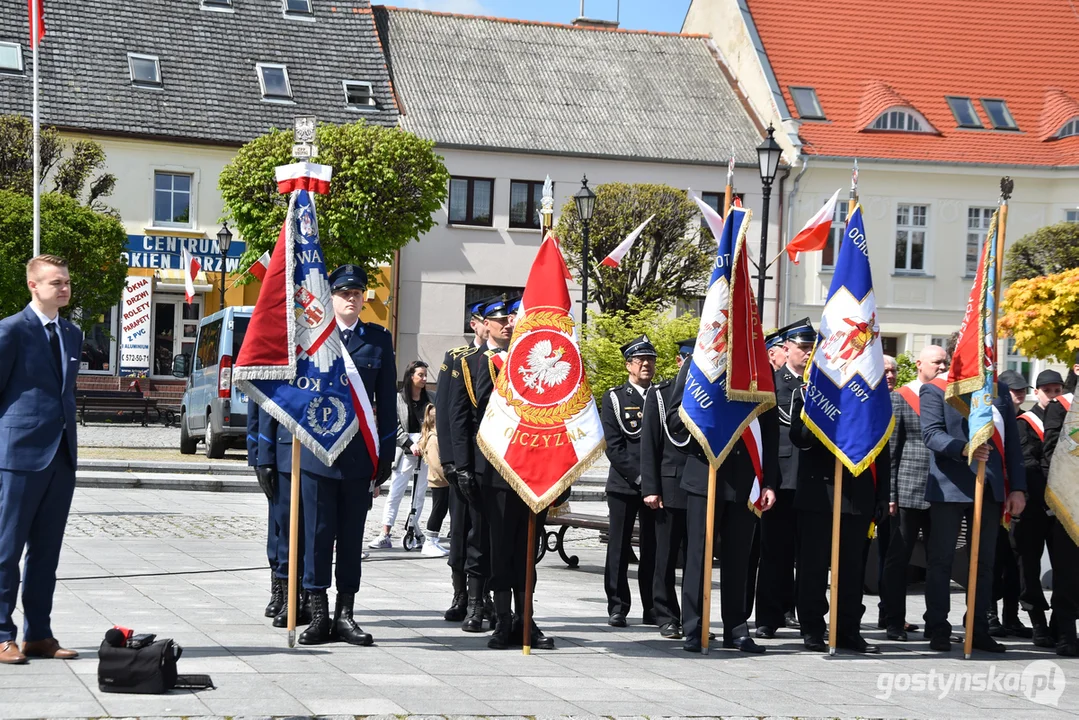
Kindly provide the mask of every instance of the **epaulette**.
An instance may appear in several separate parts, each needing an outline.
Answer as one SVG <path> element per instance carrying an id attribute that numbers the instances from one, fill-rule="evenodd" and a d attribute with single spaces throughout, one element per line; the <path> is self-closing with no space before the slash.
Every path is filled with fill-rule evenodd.
<path id="1" fill-rule="evenodd" d="M 365 330 L 369 329 L 373 330 L 376 329 L 383 332 L 384 334 L 389 335 L 389 330 L 383 326 L 377 323 L 373 322 L 367 322 L 363 324 Z"/>
<path id="2" fill-rule="evenodd" d="M 448 352 L 451 358 L 455 359 L 469 349 L 469 348 L 474 346 L 470 344 L 450 349 Z"/>
<path id="3" fill-rule="evenodd" d="M 665 380 L 652 384 L 658 390 L 665 388 L 671 385 L 674 381 L 669 379 Z"/>

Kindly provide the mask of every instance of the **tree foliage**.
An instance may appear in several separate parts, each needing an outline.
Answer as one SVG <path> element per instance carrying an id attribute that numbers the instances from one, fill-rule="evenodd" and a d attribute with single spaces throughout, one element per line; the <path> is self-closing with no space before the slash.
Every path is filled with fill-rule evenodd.
<path id="1" fill-rule="evenodd" d="M 1000 321 L 1001 332 L 1014 338 L 1018 353 L 1031 357 L 1070 363 L 1079 347 L 1079 267 L 1059 273 L 1030 279 L 1017 280 L 1006 290 L 1002 304 L 1004 315 Z"/>
<path id="2" fill-rule="evenodd" d="M 598 403 L 606 390 L 622 384 L 626 378 L 625 364 L 620 347 L 640 335 L 647 335 L 657 350 L 656 380 L 673 379 L 677 374 L 678 341 L 697 336 L 700 319 L 691 313 L 675 318 L 664 312 L 655 304 L 649 306 L 639 300 L 631 299 L 629 309 L 589 314 L 589 321 L 582 334 L 581 351 L 593 392 Z"/>
<path id="3" fill-rule="evenodd" d="M 394 251 L 430 230 L 434 224 L 433 214 L 445 199 L 449 177 L 441 158 L 435 152 L 433 143 L 399 129 L 374 126 L 361 122 L 345 125 L 322 124 L 317 128 L 318 162 L 334 167 L 330 193 L 317 199 L 320 238 L 329 267 L 347 262 L 365 266 L 370 271 L 390 258 Z M 278 192 L 273 172 L 277 166 L 291 163 L 292 133 L 276 129 L 245 144 L 220 174 L 219 185 L 227 216 L 232 219 L 247 244 L 241 265 L 248 266 L 275 243 L 287 212 L 287 197 Z"/>
<path id="4" fill-rule="evenodd" d="M 86 330 L 120 300 L 128 269 L 120 254 L 126 248 L 127 234 L 121 222 L 111 215 L 96 212 L 68 196 L 55 193 L 45 193 L 41 199 L 41 249 L 43 253 L 55 254 L 67 260 L 72 282 L 72 299 L 63 313 Z M 21 310 L 29 301 L 30 296 L 26 284 L 25 265 L 32 255 L 32 230 L 33 216 L 32 197 L 9 190 L 0 190 L 0 315 L 5 317 Z"/>
<path id="5" fill-rule="evenodd" d="M 644 305 L 663 309 L 671 307 L 677 300 L 690 301 L 704 294 L 715 249 L 710 233 L 701 229 L 698 210 L 685 191 L 667 185 L 610 183 L 596 187 L 596 202 L 590 226 L 590 298 L 605 312 L 626 311 L 634 298 Z M 567 254 L 568 262 L 581 278 L 582 227 L 572 199 L 563 207 L 556 232 Z M 599 263 L 631 232 L 652 214 L 656 214 L 617 269 L 604 266 Z"/>
<path id="6" fill-rule="evenodd" d="M 917 369 L 914 358 L 908 353 L 902 353 L 896 358 L 897 364 L 897 374 L 896 389 L 915 380 L 918 376 Z"/>
<path id="7" fill-rule="evenodd" d="M 51 191 L 81 201 L 98 211 L 114 214 L 100 199 L 110 195 L 117 179 L 110 173 L 101 173 L 93 176 L 106 166 L 105 150 L 93 140 L 65 141 L 54 127 L 46 127 L 40 131 L 41 183 L 43 188 L 47 187 L 47 180 L 51 182 Z M 27 195 L 33 195 L 33 130 L 31 120 L 19 115 L 0 115 L 0 190 L 9 190 Z"/>
<path id="8" fill-rule="evenodd" d="M 1009 284 L 1018 280 L 1035 278 L 1055 274 L 1070 269 L 1079 267 L 1079 223 L 1062 222 L 1057 224 L 1043 227 L 1021 238 L 1012 245 L 1007 252 L 1004 279 Z"/>

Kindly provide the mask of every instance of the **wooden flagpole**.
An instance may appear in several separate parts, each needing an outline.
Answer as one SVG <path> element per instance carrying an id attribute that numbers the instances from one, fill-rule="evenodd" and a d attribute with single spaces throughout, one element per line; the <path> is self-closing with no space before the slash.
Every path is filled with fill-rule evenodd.
<path id="1" fill-rule="evenodd" d="M 967 591 L 967 601 L 965 625 L 964 652 L 965 659 L 970 659 L 972 655 L 977 587 L 977 573 L 979 556 L 986 468 L 986 461 L 979 461 L 976 478 Z M 995 266 L 996 280 L 994 284 L 994 312 L 991 320 L 994 329 L 992 336 L 995 343 L 996 335 L 997 313 L 999 309 L 1000 285 L 1003 260 L 1003 252 L 1009 200 L 1014 184 L 1010 178 L 1006 177 L 1001 179 L 1001 200 L 996 231 L 996 249 Z M 1004 501 L 1006 509 L 1008 500 L 1005 496 Z"/>
<path id="2" fill-rule="evenodd" d="M 299 581 L 297 570 L 299 564 L 297 556 L 298 552 L 300 496 L 300 462 L 301 448 L 299 440 L 294 436 L 292 443 L 290 512 L 287 615 L 288 643 L 289 648 L 295 648 L 299 590 Z"/>
<path id="3" fill-rule="evenodd" d="M 522 652 L 525 656 L 531 654 L 531 633 L 533 605 L 533 588 L 536 569 L 535 565 L 536 549 L 535 545 L 536 529 L 536 513 L 529 510 L 529 516 L 527 537 L 528 545 L 526 556 L 526 567 L 524 596 Z"/>

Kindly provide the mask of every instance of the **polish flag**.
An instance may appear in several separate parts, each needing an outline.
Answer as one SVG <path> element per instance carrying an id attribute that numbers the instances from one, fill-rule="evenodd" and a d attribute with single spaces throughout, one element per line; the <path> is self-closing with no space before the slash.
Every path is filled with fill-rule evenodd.
<path id="1" fill-rule="evenodd" d="M 260 282 L 264 280 L 269 267 L 271 255 L 270 251 L 268 249 L 264 254 L 257 259 L 248 269 L 249 273 L 257 278 Z"/>
<path id="2" fill-rule="evenodd" d="M 329 193 L 332 170 L 331 166 L 317 164 L 306 162 L 299 162 L 288 165 L 278 166 L 275 170 L 275 174 L 279 192 L 285 194 L 300 189 L 324 195 Z"/>
<path id="3" fill-rule="evenodd" d="M 619 267 L 621 261 L 648 224 L 656 215 L 653 214 L 627 236 L 600 264 L 614 268 Z"/>
<path id="4" fill-rule="evenodd" d="M 30 32 L 30 42 L 31 48 L 36 47 L 46 32 L 43 16 L 43 0 L 28 0 L 28 12 Z M 35 34 L 34 12 L 36 4 L 36 14 L 37 26 Z"/>
<path id="5" fill-rule="evenodd" d="M 825 247 L 833 220 L 837 200 L 840 190 L 836 191 L 826 204 L 809 220 L 805 226 L 786 247 L 789 258 L 795 264 L 799 263 L 799 254 L 803 252 L 818 251 Z"/>
<path id="6" fill-rule="evenodd" d="M 573 277 L 569 270 L 563 254 L 562 271 L 564 279 L 569 280 L 573 280 Z M 547 235 L 552 238 L 561 255 L 561 240 L 549 230 Z"/>
<path id="7" fill-rule="evenodd" d="M 181 254 L 181 264 L 184 275 L 185 297 L 187 304 L 192 303 L 195 295 L 194 280 L 201 268 L 201 264 L 190 252 L 185 246 Z"/>

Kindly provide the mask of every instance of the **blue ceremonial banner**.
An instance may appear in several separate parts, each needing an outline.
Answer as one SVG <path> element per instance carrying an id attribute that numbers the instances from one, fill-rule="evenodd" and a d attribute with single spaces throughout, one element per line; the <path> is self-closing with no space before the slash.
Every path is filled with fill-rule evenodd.
<path id="1" fill-rule="evenodd" d="M 701 445 L 713 466 L 718 468 L 732 448 L 758 415 L 775 405 L 773 377 L 767 362 L 759 320 L 750 288 L 745 243 L 752 212 L 746 209 L 732 206 L 725 221 L 710 207 L 695 197 L 707 223 L 718 240 L 717 256 L 703 306 L 697 340 L 689 366 L 679 413 L 686 426 Z M 761 451 L 757 441 L 755 449 Z"/>
<path id="2" fill-rule="evenodd" d="M 858 475 L 871 465 L 891 435 L 894 424 L 890 393 L 884 378 L 883 350 L 880 342 L 870 264 L 862 211 L 859 204 L 849 217 L 824 310 L 812 359 L 807 369 L 803 418 L 810 429 L 843 463 L 854 475 Z"/>

